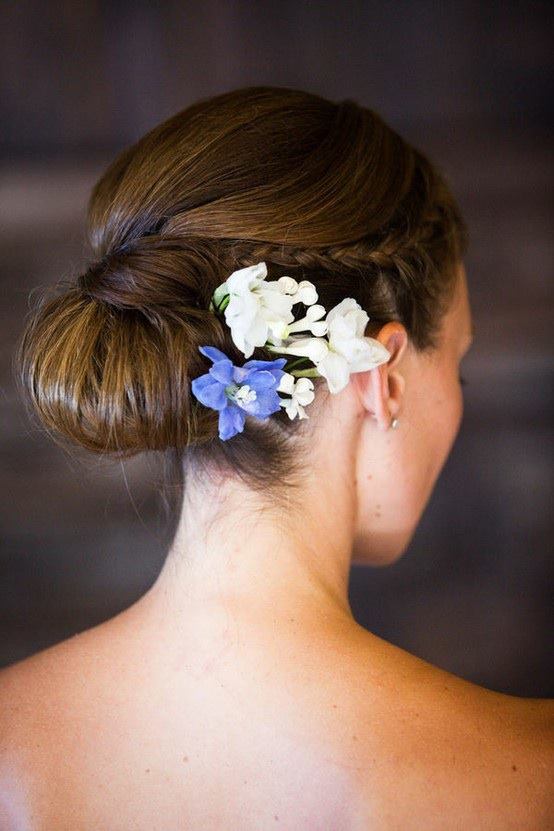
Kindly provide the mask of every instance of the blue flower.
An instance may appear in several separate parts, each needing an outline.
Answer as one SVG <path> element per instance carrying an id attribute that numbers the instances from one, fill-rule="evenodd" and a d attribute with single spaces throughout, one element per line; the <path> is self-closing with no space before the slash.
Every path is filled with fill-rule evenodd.
<path id="1" fill-rule="evenodd" d="M 259 360 L 249 360 L 241 367 L 236 367 L 224 353 L 214 346 L 198 346 L 199 351 L 214 362 L 208 373 L 192 380 L 191 384 L 192 392 L 202 404 L 219 411 L 219 437 L 224 441 L 243 431 L 247 413 L 263 420 L 281 409 L 281 399 L 276 390 L 285 371 L 281 368 L 287 363 L 287 358 L 279 358 L 271 361 Z"/>

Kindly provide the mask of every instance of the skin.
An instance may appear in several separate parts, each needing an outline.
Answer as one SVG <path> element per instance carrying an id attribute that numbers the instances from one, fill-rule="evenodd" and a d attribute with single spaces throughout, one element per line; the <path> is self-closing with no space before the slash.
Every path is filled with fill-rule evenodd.
<path id="1" fill-rule="evenodd" d="M 472 341 L 466 274 L 461 265 L 458 292 L 443 322 L 441 347 L 432 355 L 413 351 L 402 324 L 389 322 L 375 335 L 392 353 L 388 364 L 351 376 L 351 382 L 313 416 L 311 453 L 300 495 L 285 514 L 270 510 L 238 481 L 190 483 L 170 555 L 154 585 L 137 603 L 113 619 L 0 672 L 0 777 L 5 827 L 10 829 L 86 829 L 249 828 L 410 829 L 546 829 L 552 825 L 554 809 L 548 795 L 553 768 L 553 702 L 498 694 L 444 672 L 373 635 L 355 622 L 347 598 L 351 562 L 382 566 L 394 562 L 405 551 L 459 430 L 463 408 L 458 368 Z M 389 429 L 393 417 L 400 419 L 397 430 Z"/>
<path id="2" fill-rule="evenodd" d="M 461 266 L 458 292 L 444 321 L 441 349 L 429 354 L 418 353 L 411 345 L 404 327 L 395 321 L 384 325 L 375 337 L 391 352 L 391 360 L 372 370 L 353 374 L 347 387 L 337 395 L 329 395 L 315 425 L 302 491 L 285 516 L 261 506 L 238 481 L 217 482 L 213 490 L 191 488 L 166 567 L 158 582 L 159 588 L 186 599 L 187 607 L 236 598 L 241 602 L 271 604 L 305 613 L 308 603 L 317 619 L 323 610 L 352 619 L 348 601 L 348 583 L 351 564 L 388 565 L 400 557 L 408 545 L 457 434 L 462 416 L 463 405 L 458 366 L 472 343 L 472 325 L 465 271 Z M 392 418 L 399 418 L 398 428 L 390 430 Z M 272 556 L 259 557 L 262 551 Z"/>

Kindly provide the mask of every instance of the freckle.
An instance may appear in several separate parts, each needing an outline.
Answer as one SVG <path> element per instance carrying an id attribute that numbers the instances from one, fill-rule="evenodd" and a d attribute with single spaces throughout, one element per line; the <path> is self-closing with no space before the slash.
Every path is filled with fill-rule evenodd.
<path id="1" fill-rule="evenodd" d="M 185 755 L 183 758 L 183 762 L 188 762 L 189 757 Z"/>
<path id="2" fill-rule="evenodd" d="M 517 770 L 517 768 L 515 764 L 512 765 L 512 770 L 515 771 Z"/>
<path id="3" fill-rule="evenodd" d="M 367 479 L 372 479 L 373 477 L 370 473 L 367 477 Z"/>
<path id="4" fill-rule="evenodd" d="M 376 511 L 374 515 L 377 517 L 381 517 L 381 512 L 377 511 Z"/>
<path id="5" fill-rule="evenodd" d="M 333 704 L 332 707 L 336 709 L 337 708 L 337 704 Z"/>
<path id="6" fill-rule="evenodd" d="M 354 733 L 352 737 L 354 740 L 357 740 L 357 737 Z"/>
<path id="7" fill-rule="evenodd" d="M 148 773 L 150 772 L 150 769 L 145 769 L 145 772 Z"/>
<path id="8" fill-rule="evenodd" d="M 274 819 L 278 821 L 279 817 L 278 819 L 278 815 L 274 815 Z"/>

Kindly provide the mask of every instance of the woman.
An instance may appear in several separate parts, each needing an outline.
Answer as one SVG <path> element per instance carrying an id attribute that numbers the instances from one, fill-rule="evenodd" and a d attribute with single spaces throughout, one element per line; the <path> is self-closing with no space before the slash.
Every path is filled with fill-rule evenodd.
<path id="1" fill-rule="evenodd" d="M 552 701 L 503 695 L 469 683 L 401 650 L 355 624 L 347 598 L 351 562 L 382 565 L 394 562 L 405 551 L 457 434 L 463 410 L 458 368 L 471 343 L 471 316 L 463 261 L 467 231 L 447 184 L 430 162 L 367 109 L 287 88 L 249 87 L 199 102 L 152 130 L 113 162 L 92 191 L 88 219 L 93 261 L 85 273 L 32 312 L 18 352 L 21 379 L 47 428 L 94 451 L 128 455 L 149 449 L 169 453 L 176 462 L 183 483 L 179 522 L 165 565 L 148 593 L 117 617 L 6 669 L 0 676 L 4 828 L 11 829 L 341 829 L 547 829 L 554 819 L 547 783 L 552 773 Z"/>

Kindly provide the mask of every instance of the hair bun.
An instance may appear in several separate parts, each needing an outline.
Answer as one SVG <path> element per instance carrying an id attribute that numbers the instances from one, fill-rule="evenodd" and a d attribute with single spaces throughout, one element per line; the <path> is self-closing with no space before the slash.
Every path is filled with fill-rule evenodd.
<path id="1" fill-rule="evenodd" d="M 78 279 L 78 286 L 84 293 L 98 301 L 119 309 L 137 309 L 143 311 L 164 307 L 188 309 L 207 308 L 211 295 L 208 290 L 219 278 L 213 254 L 213 247 L 206 240 L 190 241 L 184 246 L 183 241 L 150 235 L 107 254 L 91 265 Z"/>
<path id="2" fill-rule="evenodd" d="M 184 248 L 173 241 L 149 240 L 146 246 L 142 242 L 124 251 L 113 252 L 88 268 L 63 294 L 41 300 L 32 313 L 17 354 L 20 379 L 47 428 L 93 451 L 129 454 L 150 449 L 184 448 L 200 434 L 205 438 L 217 435 L 212 413 L 197 411 L 190 394 L 190 379 L 205 371 L 205 361 L 197 350 L 202 343 L 214 343 L 225 349 L 227 335 L 221 321 L 207 309 L 215 281 L 222 279 L 214 274 L 214 261 L 208 258 L 208 247 Z"/>

